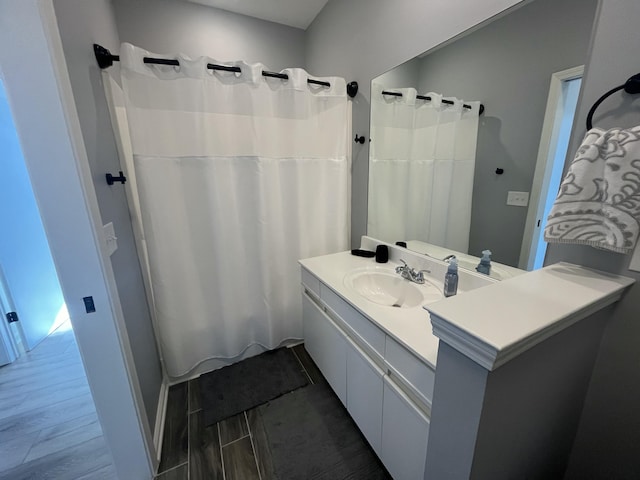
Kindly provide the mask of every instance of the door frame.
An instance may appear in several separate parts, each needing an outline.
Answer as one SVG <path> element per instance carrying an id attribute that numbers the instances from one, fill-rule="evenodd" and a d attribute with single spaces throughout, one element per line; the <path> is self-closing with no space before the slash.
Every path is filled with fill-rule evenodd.
<path id="1" fill-rule="evenodd" d="M 96 195 L 76 109 L 52 0 L 21 0 L 0 3 L 0 65 L 30 179 L 46 232 L 98 415 L 119 478 L 151 479 L 158 468 L 149 423 L 146 418 L 143 402 L 112 269 L 106 246 Z M 95 312 L 89 312 L 84 300 L 92 296 Z"/>
<path id="2" fill-rule="evenodd" d="M 563 82 L 583 77 L 584 73 L 584 65 L 581 65 L 551 74 L 549 91 L 538 152 L 535 171 L 531 190 L 529 206 L 527 214 L 518 268 L 527 270 L 531 270 L 537 251 L 537 244 L 532 241 L 538 237 L 542 224 L 538 225 L 538 220 L 541 220 L 544 214 L 545 202 L 547 197 L 558 137 L 556 126 L 563 113 L 562 102 L 562 86 Z"/>

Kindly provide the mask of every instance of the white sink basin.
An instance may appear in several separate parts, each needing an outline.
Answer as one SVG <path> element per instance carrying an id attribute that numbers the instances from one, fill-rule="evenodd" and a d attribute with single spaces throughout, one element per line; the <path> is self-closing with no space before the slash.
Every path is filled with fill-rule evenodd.
<path id="1" fill-rule="evenodd" d="M 371 267 L 353 271 L 346 275 L 344 281 L 346 286 L 367 300 L 380 305 L 399 308 L 413 308 L 444 298 L 440 289 L 427 281 L 422 285 L 411 282 L 403 278 L 392 269 L 381 267 Z"/>

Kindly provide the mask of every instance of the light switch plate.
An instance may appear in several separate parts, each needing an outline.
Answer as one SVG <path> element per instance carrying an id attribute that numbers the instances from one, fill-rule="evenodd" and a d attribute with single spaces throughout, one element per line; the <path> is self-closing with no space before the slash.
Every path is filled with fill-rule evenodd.
<path id="1" fill-rule="evenodd" d="M 524 207 L 528 206 L 529 192 L 509 191 L 507 198 L 507 205 Z"/>
<path id="2" fill-rule="evenodd" d="M 109 223 L 103 226 L 103 230 L 105 241 L 106 254 L 110 256 L 117 250 L 117 238 L 115 234 L 113 223 L 109 221 Z"/>

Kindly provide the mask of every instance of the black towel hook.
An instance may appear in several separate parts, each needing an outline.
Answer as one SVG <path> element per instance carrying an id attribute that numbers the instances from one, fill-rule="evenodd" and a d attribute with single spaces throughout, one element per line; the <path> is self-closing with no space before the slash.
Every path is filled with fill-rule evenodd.
<path id="1" fill-rule="evenodd" d="M 587 130 L 591 130 L 593 127 L 592 122 L 594 113 L 600 104 L 607 98 L 614 93 L 620 90 L 624 89 L 626 93 L 631 94 L 640 94 L 640 73 L 639 73 L 629 78 L 624 84 L 616 87 L 610 90 L 600 97 L 594 104 L 589 111 L 587 117 L 586 122 Z"/>
<path id="2" fill-rule="evenodd" d="M 127 180 L 122 171 L 119 171 L 119 176 L 114 176 L 110 173 L 106 173 L 105 177 L 108 185 L 112 185 L 116 182 L 120 182 L 120 183 L 124 184 Z"/>

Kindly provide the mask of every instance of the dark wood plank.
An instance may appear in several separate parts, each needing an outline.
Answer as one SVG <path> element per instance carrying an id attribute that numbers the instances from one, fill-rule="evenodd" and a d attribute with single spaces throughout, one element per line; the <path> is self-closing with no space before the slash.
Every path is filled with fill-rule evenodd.
<path id="1" fill-rule="evenodd" d="M 201 409 L 201 400 L 200 381 L 200 377 L 188 381 L 190 382 L 188 387 L 189 391 L 189 413 L 195 412 Z"/>
<path id="2" fill-rule="evenodd" d="M 254 456 L 250 437 L 246 437 L 222 448 L 224 470 L 226 480 L 259 480 L 259 477 Z"/>
<path id="3" fill-rule="evenodd" d="M 161 473 L 187 462 L 188 458 L 188 382 L 180 383 L 169 388 L 164 431 L 160 466 L 158 472 Z"/>
<path id="4" fill-rule="evenodd" d="M 300 344 L 293 347 L 292 348 L 298 360 L 301 364 L 303 368 L 307 373 L 312 384 L 321 383 L 326 382 L 326 381 L 319 369 L 308 353 L 304 347 L 304 344 Z"/>
<path id="5" fill-rule="evenodd" d="M 256 461 L 260 475 L 262 480 L 271 480 L 276 478 L 271 457 L 271 453 L 268 438 L 259 412 L 258 407 L 246 412 L 250 432 L 253 444 Z"/>
<path id="6" fill-rule="evenodd" d="M 223 446 L 248 435 L 249 435 L 249 432 L 244 413 L 244 412 L 228 418 L 219 422 L 220 438 L 221 443 Z"/>
<path id="7" fill-rule="evenodd" d="M 201 410 L 193 413 L 189 417 L 189 445 L 190 449 L 189 462 L 189 480 L 222 480 L 224 477 L 222 467 L 222 461 L 218 428 L 216 424 L 208 427 L 204 426 L 203 412 Z"/>
<path id="8" fill-rule="evenodd" d="M 156 477 L 156 480 L 188 480 L 188 466 L 186 463 L 178 467 L 168 471 Z"/>

